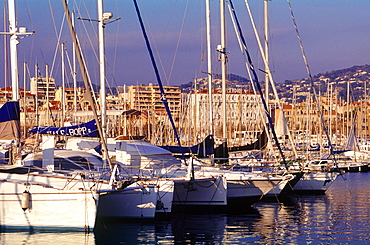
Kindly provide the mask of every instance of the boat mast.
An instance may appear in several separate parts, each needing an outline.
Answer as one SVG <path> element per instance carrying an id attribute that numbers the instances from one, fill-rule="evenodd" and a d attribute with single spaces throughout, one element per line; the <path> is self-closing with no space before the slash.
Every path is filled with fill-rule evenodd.
<path id="1" fill-rule="evenodd" d="M 127 136 L 127 113 L 125 113 L 124 120 L 124 128 L 123 135 L 126 136 Z M 128 110 L 126 102 L 126 84 L 124 84 L 124 99 L 123 97 L 124 103 L 124 110 Z M 149 116 L 148 117 L 149 119 Z"/>
<path id="2" fill-rule="evenodd" d="M 198 91 L 197 82 L 195 78 L 194 80 L 194 106 L 193 111 L 194 115 L 193 118 L 194 124 L 193 139 L 193 143 L 194 145 L 197 141 L 197 136 L 199 132 L 198 129 L 198 124 L 200 120 L 198 120 L 199 116 L 198 109 L 198 103 L 199 105 L 198 98 Z"/>
<path id="3" fill-rule="evenodd" d="M 346 112 L 347 116 L 346 131 L 346 136 L 348 140 L 350 129 L 351 116 L 350 111 L 350 80 L 348 80 L 347 83 L 347 95 L 346 97 L 347 101 Z"/>
<path id="4" fill-rule="evenodd" d="M 212 67 L 211 38 L 211 34 L 210 5 L 210 0 L 206 0 L 206 29 L 207 35 L 206 33 L 207 45 L 207 58 L 208 68 L 207 72 L 208 76 L 208 84 L 209 104 L 209 134 L 212 135 L 214 130 L 213 127 L 213 112 L 212 91 Z"/>
<path id="5" fill-rule="evenodd" d="M 94 119 L 96 120 L 97 127 L 102 144 L 102 150 L 108 154 L 108 150 L 107 145 L 105 139 L 103 141 L 103 131 L 96 111 L 96 107 L 95 100 L 92 94 L 91 88 L 88 80 L 88 76 L 81 50 L 80 46 L 79 45 L 77 37 L 73 27 L 71 18 L 66 0 L 62 0 L 63 7 L 66 15 L 66 18 L 71 35 L 76 48 L 76 53 L 78 61 L 80 66 L 81 74 L 83 79 L 87 94 L 88 99 L 91 103 L 92 110 L 94 115 Z M 109 167 L 112 168 L 109 157 L 108 156 L 107 160 Z"/>
<path id="6" fill-rule="evenodd" d="M 367 95 L 367 83 L 365 79 L 364 84 L 364 98 L 363 109 L 364 121 L 365 127 L 363 135 L 363 139 L 365 139 L 366 140 L 365 143 L 367 143 L 367 129 L 368 127 L 367 128 L 368 123 L 367 114 L 367 102 L 368 104 L 367 98 L 368 100 Z M 337 101 L 335 104 L 337 105 Z"/>
<path id="7" fill-rule="evenodd" d="M 103 10 L 104 6 L 103 5 L 103 0 L 98 0 L 98 29 L 99 51 L 99 56 L 100 78 L 100 109 L 101 113 L 102 133 L 102 140 L 106 142 L 107 125 L 106 102 L 106 95 L 105 74 L 105 49 L 104 51 L 105 41 L 104 36 L 105 20 L 110 18 L 111 16 L 106 15 Z M 108 151 L 103 151 L 102 156 L 103 162 L 106 163 L 108 158 Z"/>
<path id="8" fill-rule="evenodd" d="M 25 36 L 33 34 L 35 32 L 27 32 L 26 28 L 24 27 L 20 27 L 18 32 L 18 29 L 16 23 L 15 0 L 8 0 L 8 10 L 9 28 L 9 32 L 0 32 L 0 34 L 7 35 L 11 36 L 10 37 L 10 62 L 11 66 L 12 92 L 12 100 L 15 101 L 19 101 L 19 81 L 18 75 L 19 77 L 18 69 L 17 46 L 18 42 L 19 44 L 18 37 L 19 35 Z"/>
<path id="9" fill-rule="evenodd" d="M 74 41 L 72 45 L 73 51 L 73 73 L 72 71 L 74 90 L 74 115 L 76 115 L 77 111 L 77 80 L 76 63 L 76 48 L 74 43 Z M 72 26 L 75 27 L 75 14 L 73 10 L 71 14 L 72 22 Z M 74 120 L 76 120 L 75 117 Z"/>
<path id="10" fill-rule="evenodd" d="M 8 3 L 9 24 L 10 40 L 10 56 L 11 68 L 12 90 L 12 100 L 14 101 L 18 101 L 19 99 L 19 92 L 18 73 L 18 68 L 17 63 L 18 65 L 17 50 L 18 39 L 17 32 L 16 21 L 15 4 L 15 0 L 9 0 Z"/>
<path id="11" fill-rule="evenodd" d="M 106 132 L 106 126 L 107 121 L 106 110 L 106 96 L 105 75 L 105 61 L 104 63 L 105 58 L 104 45 L 105 45 L 104 41 L 104 27 L 103 6 L 103 0 L 98 0 L 98 28 L 99 50 L 99 56 L 100 78 L 100 100 L 101 118 L 103 133 L 104 138 L 105 138 Z"/>
<path id="12" fill-rule="evenodd" d="M 36 62 L 35 67 L 35 81 L 36 79 L 35 84 L 36 89 L 35 96 L 35 113 L 36 113 L 35 117 L 36 121 L 35 124 L 38 125 L 39 125 L 39 118 L 38 103 L 39 105 L 38 96 L 38 65 Z M 38 137 L 38 134 L 36 134 L 36 137 Z"/>
<path id="13" fill-rule="evenodd" d="M 47 119 L 47 125 L 50 126 L 51 126 L 50 119 L 51 112 L 50 110 L 49 91 L 49 80 L 50 82 L 49 75 L 49 67 L 50 66 L 46 65 L 46 95 L 46 101 L 47 111 L 46 115 Z"/>
<path id="14" fill-rule="evenodd" d="M 64 125 L 64 121 L 66 114 L 66 105 L 65 88 L 65 59 L 64 61 L 65 44 L 63 43 L 61 43 L 61 56 L 62 74 L 61 75 L 62 79 L 62 90 L 61 94 L 62 108 L 61 127 L 65 126 Z"/>
<path id="15" fill-rule="evenodd" d="M 24 134 L 25 139 L 27 134 L 26 125 L 27 120 L 26 116 L 27 114 L 26 101 L 26 81 L 27 77 L 26 73 L 27 69 L 27 64 L 25 61 L 23 64 L 23 82 L 24 86 L 23 97 L 23 105 L 24 121 L 24 130 L 23 132 Z"/>
<path id="16" fill-rule="evenodd" d="M 268 71 L 269 71 L 269 51 L 268 47 L 269 43 L 269 32 L 268 27 L 269 29 L 268 22 L 268 1 L 271 1 L 269 0 L 264 0 L 264 35 L 265 39 L 264 46 L 266 63 L 265 64 L 265 71 Z M 266 72 L 265 75 L 265 99 L 268 106 L 269 106 L 269 74 Z"/>
<path id="17" fill-rule="evenodd" d="M 222 85 L 222 121 L 223 128 L 222 143 L 224 148 L 225 146 L 225 149 L 223 149 L 223 154 L 225 158 L 227 147 L 227 132 L 226 115 L 227 117 L 226 110 L 226 73 L 227 75 L 226 66 L 227 59 L 226 54 L 226 37 L 225 16 L 225 0 L 220 0 L 220 24 L 221 44 L 218 51 L 221 53 L 221 63 Z"/>

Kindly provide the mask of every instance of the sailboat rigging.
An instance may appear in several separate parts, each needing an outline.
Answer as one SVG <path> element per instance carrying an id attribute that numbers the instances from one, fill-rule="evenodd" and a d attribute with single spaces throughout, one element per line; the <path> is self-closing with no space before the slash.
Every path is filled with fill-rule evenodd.
<path id="1" fill-rule="evenodd" d="M 71 17 L 66 0 L 62 0 L 62 2 L 64 9 L 69 28 L 73 41 L 74 44 L 76 48 L 76 53 L 78 61 L 80 65 L 80 69 L 84 84 L 87 91 L 86 96 L 87 94 L 88 100 L 92 102 L 91 104 L 94 117 L 94 118 L 97 123 L 97 129 L 101 138 L 105 135 L 102 127 L 99 120 L 96 108 L 96 104 L 92 96 L 92 92 L 88 80 L 87 72 L 86 68 L 84 64 L 84 61 L 80 46 L 72 23 Z M 108 148 L 106 142 L 104 138 L 101 141 L 103 150 L 107 155 L 108 153 Z M 112 167 L 111 164 L 109 157 L 106 158 L 109 167 Z"/>
<path id="2" fill-rule="evenodd" d="M 229 1 L 231 12 L 232 10 L 232 17 L 236 24 L 237 30 L 237 34 L 241 41 L 241 43 L 243 47 L 243 52 L 246 57 L 248 64 L 249 69 L 253 77 L 252 76 L 252 81 L 255 87 L 260 95 L 261 101 L 267 118 L 270 129 L 271 132 L 283 162 L 286 167 L 287 167 L 285 156 L 283 152 L 276 134 L 272 120 L 271 116 L 269 113 L 268 106 L 265 99 L 263 95 L 262 89 L 260 84 L 253 64 L 243 35 L 242 30 L 237 17 L 236 13 L 231 0 Z"/>
<path id="3" fill-rule="evenodd" d="M 146 46 L 148 50 L 153 67 L 155 74 L 159 87 L 161 94 L 161 98 L 160 98 L 164 105 L 173 130 L 175 136 L 179 147 L 181 147 L 181 143 L 179 135 L 178 135 L 176 127 L 172 115 L 171 117 L 171 112 L 168 104 L 161 79 L 159 73 L 154 57 L 150 44 L 148 37 L 146 33 L 145 27 L 141 17 L 140 11 L 136 0 L 133 0 L 137 14 L 143 35 L 145 40 Z M 184 155 L 182 152 L 182 157 L 184 160 Z"/>

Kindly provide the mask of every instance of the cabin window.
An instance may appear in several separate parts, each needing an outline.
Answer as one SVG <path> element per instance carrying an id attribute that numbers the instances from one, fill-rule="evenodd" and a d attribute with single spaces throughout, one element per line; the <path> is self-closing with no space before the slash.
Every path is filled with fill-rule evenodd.
<path id="1" fill-rule="evenodd" d="M 67 159 L 61 158 L 55 158 L 54 161 L 54 169 L 57 170 L 84 170 L 84 168 L 66 160 Z"/>

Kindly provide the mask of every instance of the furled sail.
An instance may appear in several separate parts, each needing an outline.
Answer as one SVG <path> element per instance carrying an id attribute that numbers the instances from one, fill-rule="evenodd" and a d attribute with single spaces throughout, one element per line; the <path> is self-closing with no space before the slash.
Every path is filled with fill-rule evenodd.
<path id="1" fill-rule="evenodd" d="M 264 149 L 267 145 L 268 141 L 266 130 L 264 130 L 258 137 L 256 141 L 253 143 L 245 145 L 240 146 L 236 146 L 230 147 L 228 149 L 229 152 L 241 151 L 254 150 L 260 150 Z"/>
<path id="2" fill-rule="evenodd" d="M 19 102 L 17 101 L 7 101 L 0 109 L 0 139 L 3 140 L 8 140 L 19 139 L 21 135 L 20 128 L 20 111 Z"/>
<path id="3" fill-rule="evenodd" d="M 214 139 L 212 135 L 210 135 L 206 137 L 204 141 L 196 145 L 188 147 L 186 146 L 168 146 L 170 145 L 164 146 L 159 146 L 173 153 L 190 153 L 198 156 L 199 157 L 205 157 L 214 154 Z"/>
<path id="4" fill-rule="evenodd" d="M 76 137 L 98 137 L 98 133 L 95 119 L 86 123 L 83 123 L 78 125 L 65 127 L 58 127 L 40 126 L 36 126 L 27 133 L 37 133 L 41 134 L 58 135 Z"/>

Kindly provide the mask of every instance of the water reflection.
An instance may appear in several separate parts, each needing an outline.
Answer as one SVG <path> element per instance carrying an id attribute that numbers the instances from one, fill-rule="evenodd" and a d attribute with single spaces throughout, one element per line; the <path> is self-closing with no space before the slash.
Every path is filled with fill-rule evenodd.
<path id="1" fill-rule="evenodd" d="M 325 195 L 291 195 L 277 199 L 263 200 L 252 207 L 234 211 L 227 214 L 181 214 L 173 215 L 170 220 L 161 221 L 120 223 L 99 223 L 99 229 L 95 234 L 73 233 L 0 233 L 1 244 L 12 244 L 16 243 L 29 244 L 50 244 L 50 241 L 56 241 L 60 244 L 76 243 L 81 244 L 218 244 L 299 244 L 356 243 L 361 244 L 370 243 L 367 236 L 370 232 L 370 173 L 348 173 L 343 176 L 339 176 Z"/>
<path id="2" fill-rule="evenodd" d="M 280 202 L 265 202 L 257 204 L 258 211 L 261 213 L 261 220 L 256 222 L 256 235 L 264 237 L 263 242 L 267 244 L 306 243 L 325 243 L 329 242 L 338 243 L 358 243 L 363 244 L 368 241 L 368 234 L 370 230 L 369 224 L 370 212 L 369 214 L 370 205 L 369 196 L 370 192 L 369 173 L 350 173 L 339 178 L 328 191 L 326 195 L 322 195 L 290 196 L 290 200 Z"/>
<path id="3" fill-rule="evenodd" d="M 172 231 L 174 242 L 180 243 L 189 241 L 190 242 L 196 241 L 202 243 L 208 243 L 213 242 L 220 243 L 223 238 L 224 229 L 226 224 L 226 215 L 207 215 L 185 214 L 177 215 L 171 219 Z"/>
<path id="4" fill-rule="evenodd" d="M 8 232 L 4 233 L 0 233 L 0 245 L 15 244 L 36 244 L 40 245 L 61 244 L 78 244 L 91 245 L 95 244 L 95 239 L 93 233 L 87 234 L 83 232 L 34 232 L 33 233 L 27 232 Z"/>
<path id="5" fill-rule="evenodd" d="M 96 244 L 156 244 L 161 242 L 164 240 L 172 240 L 171 235 L 171 227 L 170 223 L 166 222 L 137 222 L 117 223 L 107 222 L 103 224 L 99 224 L 99 228 L 95 234 L 95 240 Z"/>

